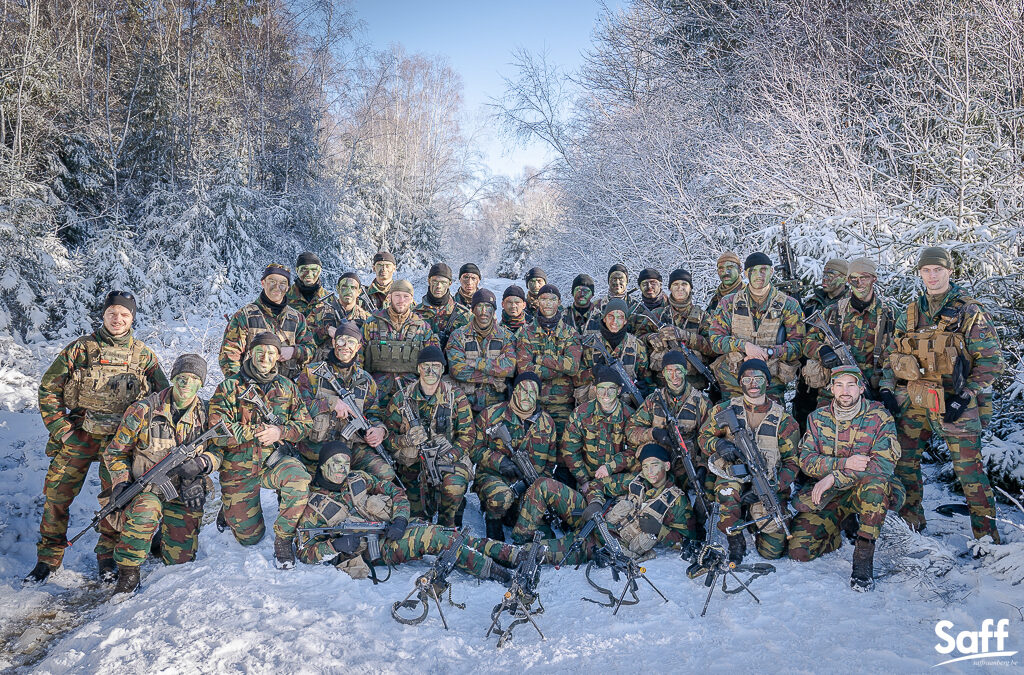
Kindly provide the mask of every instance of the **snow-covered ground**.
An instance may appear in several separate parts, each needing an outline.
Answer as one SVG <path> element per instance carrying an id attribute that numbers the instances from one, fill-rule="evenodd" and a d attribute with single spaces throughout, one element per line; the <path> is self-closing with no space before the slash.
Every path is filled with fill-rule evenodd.
<path id="1" fill-rule="evenodd" d="M 518 628 L 510 645 L 496 650 L 494 637 L 484 639 L 492 607 L 500 601 L 504 588 L 456 572 L 452 599 L 466 603 L 465 611 L 444 605 L 451 630 L 445 632 L 434 608 L 420 626 L 401 626 L 390 617 L 391 604 L 407 595 L 426 562 L 402 566 L 382 585 L 353 580 L 328 565 L 277 571 L 273 565 L 271 536 L 248 550 L 209 524 L 202 532 L 197 562 L 168 569 L 151 560 L 144 566 L 141 592 L 117 604 L 104 601 L 111 590 L 95 586 L 94 533 L 89 533 L 65 556 L 65 565 L 42 587 L 22 588 L 20 580 L 34 564 L 46 461 L 43 450 L 47 435 L 35 409 L 22 410 L 53 351 L 39 350 L 38 361 L 19 362 L 20 380 L 5 375 L 0 399 L 0 669 L 58 673 L 327 672 L 578 672 L 582 671 L 753 672 L 919 672 L 951 657 L 937 653 L 936 621 L 952 620 L 954 632 L 980 629 L 983 619 L 1010 619 L 1006 651 L 1024 650 L 1024 593 L 1021 589 L 1024 534 L 1005 523 L 1002 565 L 992 555 L 975 560 L 967 552 L 968 522 L 932 514 L 931 508 L 952 498 L 941 484 L 926 485 L 930 536 L 912 535 L 887 525 L 876 561 L 877 587 L 864 595 L 849 589 L 851 545 L 810 564 L 776 561 L 777 572 L 752 583 L 760 605 L 745 594 L 725 595 L 718 588 L 705 618 L 699 617 L 707 589 L 684 575 L 686 564 L 668 550 L 646 564 L 649 578 L 669 598 L 666 604 L 647 586 L 640 587 L 641 604 L 622 608 L 618 614 L 580 599 L 595 596 L 579 570 L 542 568 L 540 590 L 545 612 L 535 618 L 548 640 L 544 641 L 528 625 Z M 209 329 L 177 325 L 146 337 L 166 364 L 180 351 L 196 349 L 210 357 L 213 372 L 221 323 Z M 72 533 L 88 524 L 99 487 L 95 469 L 72 510 Z M 466 520 L 476 535 L 484 532 L 474 496 Z M 269 523 L 278 509 L 273 494 L 265 491 L 262 505 Z M 950 669 L 1001 668 L 999 664 L 983 661 L 943 666 Z M 220 501 L 216 496 L 207 505 L 207 521 L 211 521 Z M 1001 513 L 1019 524 L 1024 517 L 1001 505 Z M 1024 653 L 1005 659 L 1019 673 Z"/>

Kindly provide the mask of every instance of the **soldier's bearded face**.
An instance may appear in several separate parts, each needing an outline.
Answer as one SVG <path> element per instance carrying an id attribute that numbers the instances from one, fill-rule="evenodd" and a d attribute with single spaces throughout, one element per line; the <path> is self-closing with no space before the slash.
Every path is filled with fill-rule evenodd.
<path id="1" fill-rule="evenodd" d="M 493 324 L 495 312 L 495 308 L 488 302 L 480 302 L 473 306 L 473 313 L 475 322 L 478 327 L 485 330 Z"/>
<path id="2" fill-rule="evenodd" d="M 588 307 L 594 292 L 588 286 L 577 286 L 573 292 L 574 303 L 576 307 L 583 308 Z"/>
<path id="3" fill-rule="evenodd" d="M 833 269 L 829 269 L 824 272 L 821 286 L 823 290 L 831 294 L 839 292 L 846 284 L 846 275 L 839 271 Z"/>
<path id="4" fill-rule="evenodd" d="M 261 285 L 266 296 L 274 303 L 281 303 L 284 299 L 289 287 L 289 283 L 286 277 L 276 274 L 272 274 L 261 280 Z"/>
<path id="5" fill-rule="evenodd" d="M 515 388 L 512 394 L 516 408 L 524 412 L 532 412 L 536 407 L 539 393 L 537 383 L 527 380 L 519 383 Z"/>
<path id="6" fill-rule="evenodd" d="M 772 274 L 772 268 L 768 265 L 756 265 L 748 270 L 747 273 L 750 288 L 755 291 L 760 291 L 765 289 L 769 285 Z"/>
<path id="7" fill-rule="evenodd" d="M 103 312 L 103 324 L 106 329 L 112 336 L 117 337 L 124 335 L 131 329 L 133 322 L 133 316 L 131 311 L 124 307 L 119 305 L 112 305 Z"/>
<path id="8" fill-rule="evenodd" d="M 717 265 L 717 274 L 724 285 L 728 286 L 736 283 L 740 276 L 740 266 L 736 263 L 732 261 L 725 261 Z"/>
<path id="9" fill-rule="evenodd" d="M 503 299 L 502 304 L 503 310 L 509 317 L 516 318 L 522 317 L 525 311 L 526 305 L 525 301 L 520 298 L 513 296 Z"/>
<path id="10" fill-rule="evenodd" d="M 946 292 L 949 288 L 952 271 L 940 265 L 925 265 L 919 269 L 919 275 L 925 287 L 928 294 L 939 295 Z"/>
<path id="11" fill-rule="evenodd" d="M 347 309 L 355 305 L 362 286 L 356 280 L 349 278 L 344 278 L 339 281 L 337 285 L 336 290 L 341 305 Z"/>
<path id="12" fill-rule="evenodd" d="M 430 293 L 434 298 L 442 298 L 447 294 L 451 284 L 451 280 L 442 276 L 433 276 L 428 279 L 428 285 Z"/>
<path id="13" fill-rule="evenodd" d="M 337 335 L 334 342 L 334 352 L 337 359 L 343 363 L 347 363 L 357 356 L 362 343 L 355 338 L 348 335 Z"/>
<path id="14" fill-rule="evenodd" d="M 276 366 L 280 354 L 278 348 L 272 345 L 258 345 L 252 348 L 250 357 L 254 368 L 259 374 L 264 375 L 272 371 Z"/>
<path id="15" fill-rule="evenodd" d="M 648 457 L 641 463 L 641 469 L 644 477 L 653 485 L 660 485 L 665 479 L 667 472 L 670 468 L 670 464 L 655 457 Z"/>
<path id="16" fill-rule="evenodd" d="M 379 261 L 373 264 L 373 268 L 376 279 L 380 285 L 385 286 L 391 282 L 396 268 L 395 264 L 388 261 Z"/>
<path id="17" fill-rule="evenodd" d="M 661 293 L 662 285 L 661 281 L 654 279 L 647 279 L 639 284 L 644 297 L 651 299 L 658 297 Z"/>
<path id="18" fill-rule="evenodd" d="M 618 402 L 618 397 L 619 389 L 617 385 L 607 382 L 596 384 L 596 398 L 602 409 L 606 412 L 610 412 L 615 409 Z"/>
<path id="19" fill-rule="evenodd" d="M 867 274 L 855 274 L 848 277 L 848 281 L 851 287 L 853 293 L 859 300 L 864 301 L 870 299 L 873 293 L 873 286 L 877 277 Z"/>
<path id="20" fill-rule="evenodd" d="M 621 297 L 625 295 L 628 281 L 627 275 L 621 272 L 617 271 L 611 274 L 608 279 L 609 289 L 609 295 Z"/>
<path id="21" fill-rule="evenodd" d="M 831 387 L 832 394 L 839 405 L 845 408 L 854 405 L 860 398 L 863 392 L 863 388 L 858 378 L 850 374 L 842 374 L 832 380 Z"/>
<path id="22" fill-rule="evenodd" d="M 350 460 L 349 456 L 343 453 L 339 453 L 330 457 L 326 462 L 322 463 L 320 468 L 324 478 L 333 483 L 340 484 L 345 481 L 350 471 Z"/>
<path id="23" fill-rule="evenodd" d="M 766 395 L 768 382 L 763 373 L 760 372 L 754 373 L 749 372 L 740 379 L 740 383 L 744 396 L 753 401 L 761 399 Z"/>
<path id="24" fill-rule="evenodd" d="M 625 313 L 620 310 L 614 310 L 605 315 L 603 321 L 608 330 L 613 333 L 617 333 L 625 327 L 626 323 Z"/>
<path id="25" fill-rule="evenodd" d="M 691 286 L 687 281 L 678 280 L 670 284 L 670 291 L 673 301 L 677 303 L 685 303 L 689 300 L 691 292 Z"/>
<path id="26" fill-rule="evenodd" d="M 685 372 L 683 368 L 677 365 L 673 364 L 664 368 L 662 372 L 670 391 L 674 393 L 680 391 L 683 387 L 685 379 Z"/>
<path id="27" fill-rule="evenodd" d="M 530 294 L 534 295 L 538 294 L 540 289 L 546 284 L 546 279 L 539 277 L 535 277 L 526 281 L 527 288 Z"/>
<path id="28" fill-rule="evenodd" d="M 321 276 L 322 268 L 320 265 L 313 264 L 298 266 L 297 272 L 300 279 L 308 286 L 316 284 Z"/>
<path id="29" fill-rule="evenodd" d="M 427 362 L 418 365 L 417 369 L 421 384 L 428 387 L 436 385 L 440 382 L 443 372 L 443 364 L 436 362 Z"/>
<path id="30" fill-rule="evenodd" d="M 538 307 L 540 314 L 547 318 L 551 318 L 557 313 L 559 300 L 555 294 L 549 293 L 545 293 L 538 298 Z"/>
<path id="31" fill-rule="evenodd" d="M 471 273 L 464 273 L 459 278 L 462 295 L 470 296 L 478 290 L 480 279 L 478 275 Z"/>
<path id="32" fill-rule="evenodd" d="M 186 407 L 194 401 L 202 385 L 200 378 L 193 374 L 189 373 L 180 373 L 171 380 L 172 388 L 172 396 L 175 404 L 180 408 Z"/>
<path id="33" fill-rule="evenodd" d="M 413 296 L 407 292 L 401 291 L 396 291 L 389 294 L 390 306 L 395 313 L 401 315 L 409 311 L 413 302 Z"/>

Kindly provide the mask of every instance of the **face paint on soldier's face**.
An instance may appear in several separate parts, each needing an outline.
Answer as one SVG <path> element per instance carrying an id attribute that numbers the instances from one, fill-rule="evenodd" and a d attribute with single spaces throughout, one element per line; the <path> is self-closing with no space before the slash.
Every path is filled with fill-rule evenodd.
<path id="1" fill-rule="evenodd" d="M 387 261 L 379 261 L 373 264 L 373 268 L 377 283 L 382 286 L 385 286 L 391 282 L 396 269 L 395 264 Z"/>
<path id="2" fill-rule="evenodd" d="M 488 302 L 482 302 L 475 305 L 472 310 L 474 318 L 474 322 L 479 329 L 487 330 L 493 324 L 495 312 L 495 308 Z"/>
<path id="3" fill-rule="evenodd" d="M 436 362 L 426 362 L 418 365 L 417 369 L 421 384 L 430 387 L 439 383 L 443 373 L 443 364 Z"/>
<path id="4" fill-rule="evenodd" d="M 685 303 L 689 300 L 692 288 L 689 283 L 681 280 L 678 280 L 670 284 L 670 292 L 673 301 L 680 304 Z"/>
<path id="5" fill-rule="evenodd" d="M 601 408 L 606 412 L 612 412 L 618 404 L 618 399 L 619 389 L 617 385 L 607 382 L 596 384 L 596 398 Z"/>
<path id="6" fill-rule="evenodd" d="M 625 313 L 620 310 L 614 310 L 606 315 L 603 320 L 605 326 L 613 333 L 617 333 L 625 327 L 626 323 Z"/>
<path id="7" fill-rule="evenodd" d="M 925 265 L 918 270 L 928 295 L 941 295 L 949 290 L 952 271 L 945 267 L 940 265 Z"/>
<path id="8" fill-rule="evenodd" d="M 531 413 L 535 410 L 539 393 L 536 382 L 527 380 L 519 383 L 515 388 L 512 395 L 516 408 L 523 412 Z"/>
<path id="9" fill-rule="evenodd" d="M 350 278 L 346 278 L 339 281 L 336 288 L 337 295 L 341 305 L 346 309 L 350 309 L 356 304 L 362 286 L 355 280 Z"/>
<path id="10" fill-rule="evenodd" d="M 259 374 L 263 375 L 272 371 L 276 366 L 280 353 L 276 346 L 270 345 L 258 345 L 252 348 L 250 357 L 254 368 Z"/>
<path id="11" fill-rule="evenodd" d="M 343 363 L 348 363 L 357 355 L 361 346 L 361 341 L 349 335 L 337 335 L 334 341 L 334 353 L 336 358 Z"/>
<path id="12" fill-rule="evenodd" d="M 740 276 L 740 267 L 737 263 L 730 261 L 725 261 L 717 265 L 717 273 L 722 283 L 728 287 L 736 283 Z"/>
<path id="13" fill-rule="evenodd" d="M 846 284 L 846 275 L 837 270 L 829 269 L 824 272 L 821 285 L 822 289 L 828 293 L 833 295 L 841 291 Z"/>
<path id="14" fill-rule="evenodd" d="M 502 300 L 502 307 L 505 313 L 510 317 L 514 319 L 521 318 L 524 314 L 526 306 L 525 301 L 520 298 L 513 296 L 511 296 Z"/>
<path id="15" fill-rule="evenodd" d="M 536 295 L 542 287 L 546 284 L 546 279 L 538 277 L 534 277 L 526 281 L 527 289 L 531 295 Z"/>
<path id="16" fill-rule="evenodd" d="M 873 294 L 873 286 L 876 279 L 873 275 L 863 274 L 855 274 L 848 277 L 848 281 L 851 287 L 853 293 L 859 300 L 864 301 L 870 300 Z"/>
<path id="17" fill-rule="evenodd" d="M 660 486 L 665 479 L 670 465 L 667 463 L 655 457 L 648 457 L 641 463 L 641 470 L 644 477 L 648 482 L 655 486 Z"/>
<path id="18" fill-rule="evenodd" d="M 471 273 L 466 273 L 459 276 L 460 288 L 460 293 L 465 296 L 470 296 L 478 290 L 480 279 L 478 275 Z"/>
<path id="19" fill-rule="evenodd" d="M 297 269 L 297 273 L 300 279 L 308 286 L 314 285 L 318 282 L 323 268 L 319 265 L 313 264 L 299 266 Z"/>
<path id="20" fill-rule="evenodd" d="M 740 384 L 744 397 L 753 402 L 759 402 L 766 396 L 767 388 L 767 381 L 763 373 L 759 372 L 744 375 L 740 380 Z"/>
<path id="21" fill-rule="evenodd" d="M 190 405 L 195 399 L 202 385 L 200 378 L 193 374 L 189 373 L 180 373 L 171 380 L 172 388 L 172 396 L 174 404 L 179 408 L 184 408 Z"/>
<path id="22" fill-rule="evenodd" d="M 772 270 L 771 266 L 765 265 L 756 265 L 747 271 L 748 282 L 751 290 L 758 291 L 762 291 L 768 287 L 772 274 Z"/>
<path id="23" fill-rule="evenodd" d="M 321 472 L 326 480 L 336 484 L 342 484 L 346 479 L 350 471 L 350 460 L 349 456 L 343 453 L 339 453 L 332 456 L 325 462 L 320 465 Z"/>
<path id="24" fill-rule="evenodd" d="M 863 393 L 863 388 L 858 378 L 851 374 L 843 374 L 834 378 L 831 384 L 831 391 L 833 396 L 840 406 L 847 408 L 857 403 Z"/>
<path id="25" fill-rule="evenodd" d="M 545 293 L 539 297 L 537 303 L 540 314 L 547 318 L 551 318 L 557 313 L 559 300 L 557 295 L 550 293 Z"/>
<path id="26" fill-rule="evenodd" d="M 413 303 L 413 296 L 410 294 L 403 291 L 396 291 L 389 294 L 390 306 L 395 314 L 402 315 L 409 311 Z"/>
<path id="27" fill-rule="evenodd" d="M 428 279 L 428 285 L 430 293 L 433 297 L 439 299 L 445 296 L 448 292 L 452 282 L 448 278 L 441 276 L 433 276 Z"/>
<path id="28" fill-rule="evenodd" d="M 265 294 L 270 301 L 276 303 L 282 303 L 289 288 L 288 279 L 282 275 L 272 274 L 261 280 L 261 285 Z"/>
<path id="29" fill-rule="evenodd" d="M 626 274 L 616 271 L 611 274 L 608 279 L 609 291 L 609 295 L 616 297 L 621 297 L 625 296 L 628 282 L 628 278 Z"/>
<path id="30" fill-rule="evenodd" d="M 647 279 L 640 283 L 640 286 L 642 294 L 645 298 L 652 299 L 657 297 L 661 294 L 662 282 L 656 279 Z"/>
<path id="31" fill-rule="evenodd" d="M 119 305 L 112 305 L 103 312 L 103 324 L 107 331 L 114 337 L 119 337 L 128 333 L 132 326 L 134 318 L 132 312 L 128 309 Z"/>
<path id="32" fill-rule="evenodd" d="M 671 392 L 676 393 L 683 389 L 685 381 L 685 372 L 683 368 L 677 365 L 673 364 L 663 368 L 662 373 Z"/>
<path id="33" fill-rule="evenodd" d="M 589 306 L 594 292 L 589 287 L 583 286 L 579 286 L 574 289 L 573 293 L 574 303 L 577 308 L 585 308 Z"/>

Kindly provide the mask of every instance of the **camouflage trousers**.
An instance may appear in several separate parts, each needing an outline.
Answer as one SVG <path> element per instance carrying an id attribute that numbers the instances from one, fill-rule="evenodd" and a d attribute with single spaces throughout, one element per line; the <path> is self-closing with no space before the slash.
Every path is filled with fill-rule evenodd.
<path id="1" fill-rule="evenodd" d="M 532 540 L 534 534 L 538 529 L 546 533 L 551 532 L 545 521 L 545 516 L 550 513 L 574 529 L 583 526 L 579 514 L 589 503 L 583 494 L 552 478 L 540 478 L 523 495 L 518 519 L 512 531 L 512 540 L 517 543 L 524 543 Z"/>
<path id="2" fill-rule="evenodd" d="M 96 437 L 77 427 L 71 437 L 65 442 L 50 439 L 47 446 L 47 454 L 52 457 L 44 482 L 44 502 L 40 528 L 40 540 L 37 546 L 37 559 L 53 568 L 60 567 L 67 544 L 67 532 L 69 524 L 69 513 L 72 502 L 82 489 L 92 463 L 98 462 L 102 491 L 109 491 L 111 485 L 109 473 L 100 456 L 102 450 L 110 441 L 111 437 Z M 99 538 L 94 550 L 99 559 L 108 559 L 112 557 L 119 534 L 105 518 L 99 525 Z"/>
<path id="3" fill-rule="evenodd" d="M 606 498 L 624 495 L 626 492 L 629 484 L 635 476 L 635 473 L 629 472 L 610 474 L 603 478 L 591 478 L 586 485 L 584 490 L 582 491 L 587 501 L 604 501 Z"/>
<path id="4" fill-rule="evenodd" d="M 406 488 L 406 494 L 410 502 L 412 516 L 430 520 L 436 511 L 438 518 L 438 524 L 444 527 L 454 527 L 457 511 L 463 502 L 470 482 L 470 473 L 462 463 L 457 463 L 454 472 L 444 474 L 440 486 L 432 488 L 427 485 L 425 473 L 420 473 L 421 461 L 410 465 L 398 465 L 399 475 Z"/>
<path id="5" fill-rule="evenodd" d="M 273 490 L 279 495 L 279 513 L 272 529 L 277 537 L 294 538 L 296 526 L 305 509 L 308 497 L 308 487 L 311 479 L 298 460 L 288 456 L 269 469 L 262 470 L 258 475 L 244 478 L 222 472 L 220 476 L 223 514 L 237 541 L 244 546 L 254 545 L 262 539 L 266 531 L 260 499 L 260 488 Z"/>
<path id="6" fill-rule="evenodd" d="M 877 540 L 888 509 L 897 510 L 906 496 L 902 485 L 898 480 L 866 475 L 849 487 L 842 489 L 831 488 L 822 496 L 822 506 L 815 506 L 812 497 L 812 486 L 800 492 L 793 498 L 792 503 L 797 513 L 790 525 L 791 537 L 789 541 L 788 554 L 791 559 L 806 562 L 838 549 L 842 543 L 841 524 L 849 515 L 857 515 L 859 524 L 858 535 L 867 539 Z"/>
<path id="7" fill-rule="evenodd" d="M 381 480 L 395 482 L 396 473 L 387 462 L 369 446 L 364 443 L 355 443 L 351 445 L 353 452 L 351 464 L 351 469 L 365 472 Z M 299 459 L 304 468 L 311 477 L 315 476 L 319 461 L 319 454 L 322 444 L 302 443 L 299 446 Z"/>
<path id="8" fill-rule="evenodd" d="M 739 481 L 726 479 L 718 477 L 715 483 L 715 498 L 720 507 L 719 511 L 720 519 L 718 525 L 720 531 L 727 534 L 728 528 L 739 524 L 745 520 L 748 513 L 748 507 L 741 502 L 742 495 L 750 488 L 749 484 L 745 484 Z M 787 540 L 784 532 L 770 533 L 755 529 L 754 540 L 757 551 L 764 559 L 779 559 L 785 552 Z"/>
<path id="9" fill-rule="evenodd" d="M 898 421 L 898 438 L 902 451 L 894 472 L 907 490 L 906 502 L 899 515 L 914 529 L 921 530 L 927 525 L 923 507 L 923 484 L 921 461 L 924 446 L 935 435 L 946 441 L 952 460 L 953 468 L 961 486 L 971 513 L 971 528 L 976 539 L 990 534 L 996 543 L 1000 541 L 995 521 L 995 499 L 981 455 L 981 428 L 978 407 L 973 403 L 960 419 L 952 424 L 943 422 L 940 415 L 925 409 L 906 406 L 906 389 L 900 388 L 897 395 L 904 409 Z"/>
<path id="10" fill-rule="evenodd" d="M 155 492 L 143 492 L 134 499 L 125 510 L 125 523 L 113 555 L 116 564 L 137 567 L 144 562 L 150 549 L 153 537 L 159 528 L 162 539 L 162 562 L 167 565 L 187 563 L 194 560 L 198 545 L 198 536 L 202 521 L 203 510 L 190 511 L 179 501 L 164 500 Z"/>
<path id="11" fill-rule="evenodd" d="M 511 488 L 511 483 L 515 482 L 498 475 L 487 473 L 480 473 L 474 478 L 473 490 L 478 494 L 482 508 L 487 518 L 500 519 L 506 516 L 517 504 L 518 499 Z"/>

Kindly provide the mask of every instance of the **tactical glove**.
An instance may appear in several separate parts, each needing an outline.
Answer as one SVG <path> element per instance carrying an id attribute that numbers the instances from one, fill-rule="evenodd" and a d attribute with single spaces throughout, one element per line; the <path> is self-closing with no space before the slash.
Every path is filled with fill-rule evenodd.
<path id="1" fill-rule="evenodd" d="M 384 534 L 384 539 L 388 541 L 398 541 L 403 536 L 408 524 L 407 518 L 399 517 L 393 520 L 385 531 Z"/>
<path id="2" fill-rule="evenodd" d="M 742 456 L 738 447 L 732 442 L 721 438 L 716 445 L 716 452 L 721 459 L 727 462 L 737 462 L 742 460 Z"/>
<path id="3" fill-rule="evenodd" d="M 879 398 L 884 407 L 889 411 L 891 415 L 895 418 L 900 414 L 900 406 L 893 392 L 886 389 L 884 389 L 879 391 Z"/>
<path id="4" fill-rule="evenodd" d="M 946 400 L 946 411 L 943 416 L 944 423 L 955 423 L 964 413 L 967 409 L 971 400 L 971 395 L 966 392 Z"/>
<path id="5" fill-rule="evenodd" d="M 659 520 L 648 514 L 644 514 L 639 519 L 639 526 L 642 532 L 656 537 L 661 530 L 662 524 Z"/>
<path id="6" fill-rule="evenodd" d="M 823 367 L 830 369 L 836 368 L 843 364 L 833 348 L 827 345 L 822 345 L 818 354 L 819 360 Z"/>
<path id="7" fill-rule="evenodd" d="M 353 554 L 358 550 L 361 543 L 361 537 L 357 534 L 347 534 L 336 538 L 331 541 L 332 546 L 337 553 L 349 555 Z"/>
<path id="8" fill-rule="evenodd" d="M 505 477 L 514 478 L 518 475 L 514 462 L 509 457 L 503 457 L 500 462 L 498 468 L 500 474 Z"/>
<path id="9" fill-rule="evenodd" d="M 174 470 L 175 475 L 182 479 L 190 479 L 198 476 L 207 474 L 212 470 L 212 466 L 204 453 L 185 461 Z"/>
<path id="10" fill-rule="evenodd" d="M 603 505 L 599 502 L 596 501 L 589 503 L 582 513 L 581 517 L 584 522 L 591 520 L 594 516 L 603 510 Z"/>
<path id="11" fill-rule="evenodd" d="M 425 429 L 421 426 L 413 426 L 406 435 L 407 438 L 412 445 L 417 447 L 426 443 L 428 439 Z"/>
<path id="12" fill-rule="evenodd" d="M 206 499 L 206 488 L 202 479 L 194 479 L 182 483 L 180 491 L 180 498 L 188 510 L 193 511 L 202 511 L 204 507 Z"/>
<path id="13" fill-rule="evenodd" d="M 124 491 L 128 489 L 130 483 L 129 481 L 125 481 L 112 486 L 110 493 L 110 502 L 116 502 L 117 500 Z"/>
<path id="14" fill-rule="evenodd" d="M 670 446 L 670 435 L 667 429 L 660 428 L 656 428 L 652 430 L 652 435 L 654 442 L 666 447 Z"/>

